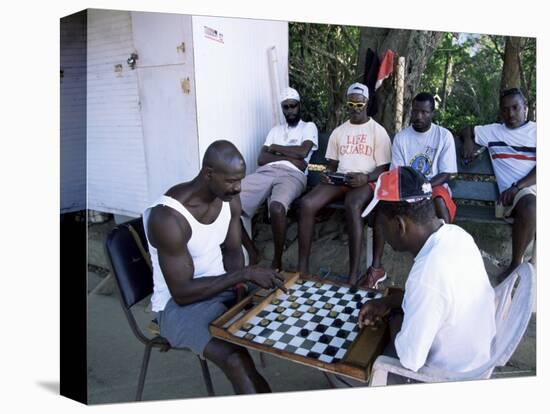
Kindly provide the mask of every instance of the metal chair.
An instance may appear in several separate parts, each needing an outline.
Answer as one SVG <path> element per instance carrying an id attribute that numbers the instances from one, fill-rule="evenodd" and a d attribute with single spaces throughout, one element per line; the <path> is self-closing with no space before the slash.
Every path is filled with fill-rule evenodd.
<path id="1" fill-rule="evenodd" d="M 148 296 L 153 292 L 153 276 L 148 251 L 148 247 L 141 218 L 137 218 L 114 228 L 109 235 L 106 244 L 106 250 L 111 266 L 112 272 L 115 277 L 120 295 L 121 304 L 132 331 L 135 335 L 145 346 L 136 396 L 136 402 L 141 400 L 151 352 L 152 348 L 159 348 L 162 353 L 172 349 L 183 349 L 181 348 L 172 348 L 166 339 L 159 335 L 151 337 L 146 336 L 138 325 L 132 311 L 133 306 Z M 206 389 L 209 396 L 215 395 L 209 370 L 205 360 L 198 356 Z"/>
<path id="2" fill-rule="evenodd" d="M 473 370 L 466 372 L 453 372 L 436 369 L 424 366 L 416 372 L 407 369 L 400 364 L 398 359 L 385 356 L 379 356 L 374 363 L 370 382 L 371 386 L 387 385 L 387 377 L 389 372 L 423 382 L 459 381 L 490 378 L 495 366 L 502 366 L 506 364 L 518 346 L 527 328 L 531 315 L 536 294 L 535 289 L 535 268 L 529 263 L 523 263 L 517 268 L 500 284 L 495 289 L 496 310 L 495 314 L 496 328 L 496 334 L 492 344 L 491 359 L 485 364 Z"/>

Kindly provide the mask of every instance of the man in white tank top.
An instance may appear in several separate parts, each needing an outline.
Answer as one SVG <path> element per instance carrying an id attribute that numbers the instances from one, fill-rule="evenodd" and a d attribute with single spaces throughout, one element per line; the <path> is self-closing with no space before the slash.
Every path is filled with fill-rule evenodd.
<path id="1" fill-rule="evenodd" d="M 208 328 L 209 323 L 228 309 L 226 303 L 236 300 L 233 288 L 239 284 L 251 282 L 268 289 L 283 286 L 283 280 L 275 271 L 254 266 L 245 268 L 242 254 L 240 224 L 241 205 L 239 197 L 241 181 L 245 174 L 245 162 L 237 148 L 228 141 L 215 141 L 206 150 L 201 171 L 193 180 L 173 186 L 160 199 L 144 212 L 144 220 L 153 266 L 154 279 L 153 310 L 157 312 L 161 333 L 173 347 L 188 348 L 210 360 L 223 370 L 238 394 L 265 392 L 270 392 L 270 387 L 262 376 L 258 373 L 248 352 L 245 348 L 211 337 Z"/>

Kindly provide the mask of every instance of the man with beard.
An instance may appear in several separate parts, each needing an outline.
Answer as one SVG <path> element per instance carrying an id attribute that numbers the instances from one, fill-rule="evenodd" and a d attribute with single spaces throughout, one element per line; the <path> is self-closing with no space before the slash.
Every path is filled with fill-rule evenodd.
<path id="1" fill-rule="evenodd" d="M 200 172 L 193 180 L 173 186 L 156 202 L 144 212 L 143 218 L 153 266 L 154 291 L 151 299 L 153 312 L 156 312 L 161 334 L 174 348 L 187 348 L 213 362 L 225 373 L 237 394 L 270 392 L 270 387 L 262 376 L 258 373 L 248 352 L 242 347 L 211 337 L 208 327 L 211 321 L 221 315 L 236 298 L 234 287 L 240 284 L 250 282 L 268 289 L 283 286 L 283 280 L 273 270 L 256 267 L 244 267 L 241 245 L 240 222 L 241 204 L 238 196 L 245 171 L 245 163 L 243 157 L 234 145 L 227 141 L 215 141 L 206 150 Z"/>
<path id="2" fill-rule="evenodd" d="M 294 88 L 287 88 L 282 91 L 280 98 L 281 106 L 286 122 L 271 129 L 258 157 L 258 168 L 255 173 L 247 175 L 242 182 L 241 200 L 243 215 L 252 218 L 259 206 L 267 199 L 274 244 L 274 255 L 271 265 L 273 269 L 282 270 L 282 256 L 286 237 L 287 221 L 286 215 L 290 204 L 306 190 L 307 178 L 307 167 L 313 151 L 317 149 L 318 143 L 318 132 L 314 123 L 301 121 L 300 112 L 300 96 Z M 250 263 L 254 264 L 259 261 L 258 253 L 247 233 L 243 228 L 243 244 L 249 253 Z"/>

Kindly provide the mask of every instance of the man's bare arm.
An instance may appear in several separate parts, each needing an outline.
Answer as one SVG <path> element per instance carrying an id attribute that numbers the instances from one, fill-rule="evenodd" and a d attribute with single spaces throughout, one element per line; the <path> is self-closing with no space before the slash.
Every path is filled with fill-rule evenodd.
<path id="1" fill-rule="evenodd" d="M 235 270 L 219 275 L 211 275 L 194 279 L 194 267 L 192 257 L 187 247 L 191 234 L 191 229 L 185 218 L 168 207 L 158 206 L 153 209 L 149 220 L 148 233 L 150 242 L 157 249 L 160 266 L 173 300 L 179 305 L 184 305 L 207 299 L 239 283 L 250 281 L 264 288 L 269 289 L 282 286 L 283 280 L 278 274 L 270 269 L 256 268 L 249 268 Z"/>
<path id="2" fill-rule="evenodd" d="M 263 146 L 261 151 L 258 157 L 258 165 L 262 166 L 269 163 L 276 161 L 289 161 L 299 169 L 304 172 L 307 167 L 307 163 L 302 159 L 298 159 L 289 157 L 282 155 L 269 152 L 268 147 Z"/>
<path id="3" fill-rule="evenodd" d="M 435 175 L 430 181 L 430 183 L 433 187 L 441 185 L 450 181 L 452 177 L 452 174 L 448 173 L 442 173 Z"/>
<path id="4" fill-rule="evenodd" d="M 273 153 L 280 154 L 287 157 L 297 159 L 302 159 L 306 158 L 314 144 L 309 140 L 305 140 L 301 145 L 297 146 L 285 146 L 273 144 L 269 146 L 269 151 Z"/>
<path id="5" fill-rule="evenodd" d="M 230 206 L 231 210 L 231 219 L 227 236 L 223 244 L 223 260 L 225 269 L 230 272 L 236 270 L 241 270 L 244 266 L 244 259 L 241 244 L 241 223 L 240 219 L 241 209 L 240 197 L 235 197 L 231 202 Z"/>

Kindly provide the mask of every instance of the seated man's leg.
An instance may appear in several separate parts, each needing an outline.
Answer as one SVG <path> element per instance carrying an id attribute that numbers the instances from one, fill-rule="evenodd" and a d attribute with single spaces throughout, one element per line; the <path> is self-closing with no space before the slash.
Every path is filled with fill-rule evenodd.
<path id="1" fill-rule="evenodd" d="M 375 217 L 368 219 L 373 220 L 372 226 L 373 230 L 373 255 L 372 264 L 367 268 L 366 278 L 362 284 L 362 286 L 369 289 L 373 288 L 377 288 L 378 283 L 384 281 L 387 276 L 386 272 L 382 264 L 382 258 L 385 241 L 381 229 L 377 228 L 377 222 Z"/>
<path id="2" fill-rule="evenodd" d="M 293 201 L 301 195 L 306 188 L 307 180 L 306 176 L 302 173 L 298 171 L 294 171 L 281 167 L 278 176 L 274 182 L 271 194 L 269 198 L 269 209 L 274 245 L 274 255 L 272 263 L 272 268 L 282 270 L 282 256 L 286 239 L 287 221 L 287 212 Z"/>
<path id="3" fill-rule="evenodd" d="M 348 187 L 334 185 L 321 183 L 310 192 L 303 197 L 300 202 L 299 223 L 299 272 L 303 274 L 309 274 L 309 259 L 316 215 L 319 210 L 328 204 L 343 197 L 348 190 Z"/>
<path id="4" fill-rule="evenodd" d="M 353 286 L 357 285 L 359 274 L 359 266 L 364 233 L 364 223 L 361 214 L 367 204 L 373 197 L 373 191 L 368 184 L 360 187 L 351 189 L 345 196 L 346 219 L 349 237 L 349 281 Z"/>
<path id="5" fill-rule="evenodd" d="M 259 168 L 256 172 L 248 175 L 241 181 L 241 191 L 240 195 L 242 210 L 243 214 L 252 219 L 259 206 L 267 199 L 271 190 L 275 176 L 275 171 L 270 166 L 264 166 Z M 259 254 L 251 238 L 246 231 L 241 220 L 241 237 L 242 243 L 249 255 L 249 264 L 257 264 L 259 261 Z"/>
<path id="6" fill-rule="evenodd" d="M 231 291 L 224 291 L 216 296 L 206 300 L 183 306 L 177 305 L 172 299 L 168 302 L 163 311 L 158 313 L 158 318 L 161 335 L 167 339 L 173 348 L 187 348 L 197 354 L 202 355 L 213 362 L 221 368 L 231 382 L 236 393 L 270 392 L 269 386 L 256 370 L 249 354 L 244 348 L 215 339 L 211 336 L 208 327 L 211 322 L 225 312 L 228 308 L 224 303 L 230 303 L 235 300 L 235 293 Z"/>
<path id="7" fill-rule="evenodd" d="M 263 393 L 272 392 L 267 382 L 257 370 L 251 357 L 247 350 L 243 347 L 220 340 L 216 338 L 212 338 L 205 347 L 204 352 L 204 357 L 216 364 L 224 373 L 232 384 L 236 394 L 244 394 Z"/>
<path id="8" fill-rule="evenodd" d="M 526 194 L 517 201 L 512 213 L 514 220 L 512 228 L 512 259 L 510 264 L 506 270 L 497 277 L 497 282 L 501 282 L 518 266 L 522 263 L 525 252 L 529 244 L 534 239 L 536 228 L 536 196 L 533 194 Z"/>

